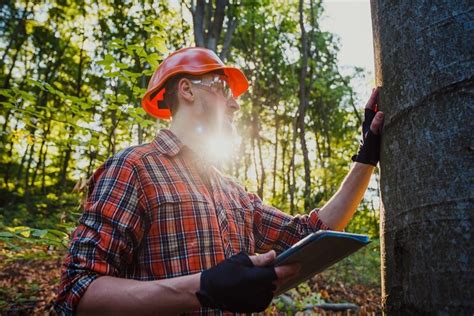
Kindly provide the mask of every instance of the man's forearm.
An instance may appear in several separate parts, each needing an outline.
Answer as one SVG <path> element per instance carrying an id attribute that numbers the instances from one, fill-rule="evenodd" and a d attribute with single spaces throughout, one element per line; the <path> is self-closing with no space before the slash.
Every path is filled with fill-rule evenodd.
<path id="1" fill-rule="evenodd" d="M 184 276 L 154 281 L 141 281 L 105 276 L 99 278 L 92 282 L 79 302 L 77 312 L 78 315 L 171 315 L 194 310 L 201 308 L 195 292 L 199 290 L 201 273 Z"/>
<path id="2" fill-rule="evenodd" d="M 355 162 L 347 176 L 345 178 L 339 189 L 331 199 L 320 209 L 319 214 L 320 219 L 333 230 L 343 230 L 349 222 L 361 201 L 367 188 L 374 168 L 372 165 Z"/>

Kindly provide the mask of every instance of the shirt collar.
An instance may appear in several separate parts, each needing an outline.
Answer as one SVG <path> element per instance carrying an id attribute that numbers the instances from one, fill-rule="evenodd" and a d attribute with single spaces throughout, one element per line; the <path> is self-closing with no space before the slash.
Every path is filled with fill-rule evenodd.
<path id="1" fill-rule="evenodd" d="M 162 128 L 158 133 L 153 142 L 158 151 L 170 157 L 178 155 L 178 153 L 182 153 L 183 157 L 187 160 L 194 162 L 198 169 L 207 171 L 215 165 L 203 157 L 200 156 L 189 147 L 180 140 L 177 135 L 173 133 L 170 129 L 166 128 Z"/>
<path id="2" fill-rule="evenodd" d="M 153 142 L 159 151 L 164 154 L 170 156 L 176 156 L 181 150 L 185 146 L 179 138 L 169 129 L 163 127 L 158 133 Z"/>

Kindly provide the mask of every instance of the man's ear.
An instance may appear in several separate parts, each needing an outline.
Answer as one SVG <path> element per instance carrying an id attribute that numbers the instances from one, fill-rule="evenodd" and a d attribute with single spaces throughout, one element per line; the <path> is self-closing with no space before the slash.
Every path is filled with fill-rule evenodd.
<path id="1" fill-rule="evenodd" d="M 195 97 L 192 87 L 192 85 L 188 78 L 181 78 L 178 83 L 177 90 L 178 94 L 185 100 L 188 102 L 193 102 Z"/>

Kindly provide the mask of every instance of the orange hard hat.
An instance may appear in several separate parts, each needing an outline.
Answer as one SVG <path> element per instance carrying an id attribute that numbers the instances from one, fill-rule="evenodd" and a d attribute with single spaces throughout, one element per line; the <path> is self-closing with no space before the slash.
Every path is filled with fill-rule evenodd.
<path id="1" fill-rule="evenodd" d="M 238 97 L 248 89 L 248 82 L 243 72 L 239 68 L 225 66 L 219 57 L 211 50 L 199 47 L 187 47 L 179 50 L 171 54 L 163 60 L 154 73 L 149 82 L 147 90 L 142 100 L 142 106 L 147 113 L 157 118 L 164 119 L 170 119 L 171 113 L 167 105 L 162 102 L 165 90 L 164 86 L 167 80 L 177 74 L 185 73 L 193 75 L 199 75 L 216 70 L 223 70 L 231 90 L 234 98 Z"/>

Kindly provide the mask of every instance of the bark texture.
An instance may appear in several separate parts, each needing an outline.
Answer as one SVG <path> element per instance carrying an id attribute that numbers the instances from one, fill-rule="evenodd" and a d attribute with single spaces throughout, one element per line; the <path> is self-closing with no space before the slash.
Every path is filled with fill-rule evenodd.
<path id="1" fill-rule="evenodd" d="M 466 1 L 433 1 L 421 0 L 407 1 L 371 0 L 377 85 L 382 86 L 379 107 L 386 113 L 383 133 L 381 161 L 381 193 L 383 204 L 381 211 L 382 283 L 382 305 L 385 313 L 392 315 L 431 314 L 452 315 L 472 315 L 474 311 L 474 245 L 473 241 L 474 197 L 474 164 L 473 39 L 473 7 Z"/>

